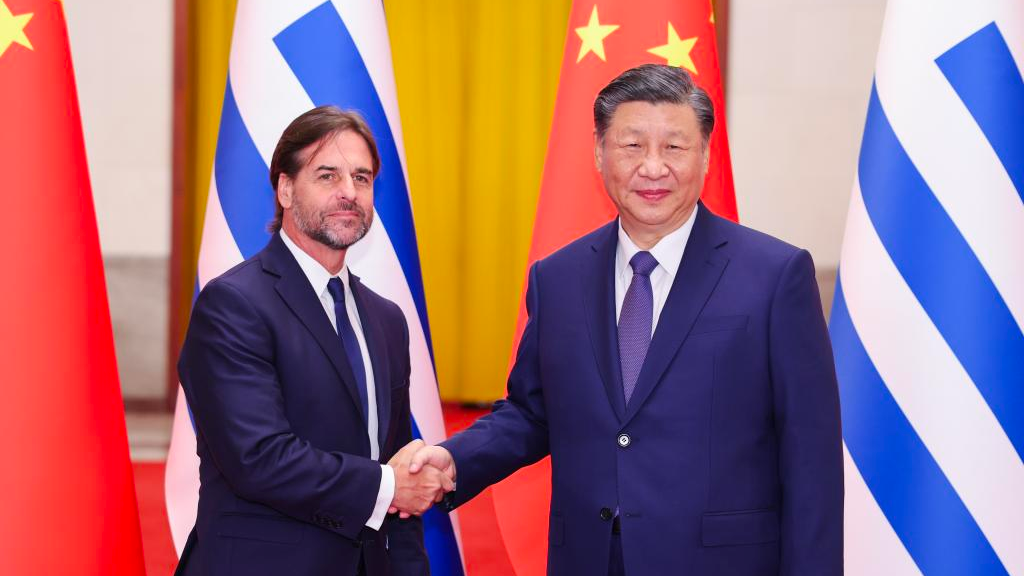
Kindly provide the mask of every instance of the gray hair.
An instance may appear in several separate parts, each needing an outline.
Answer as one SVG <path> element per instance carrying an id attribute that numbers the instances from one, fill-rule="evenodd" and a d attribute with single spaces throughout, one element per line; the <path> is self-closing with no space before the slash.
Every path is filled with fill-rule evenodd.
<path id="1" fill-rule="evenodd" d="M 594 116 L 595 128 L 598 139 L 602 142 L 616 108 L 623 103 L 640 101 L 654 104 L 661 103 L 683 104 L 690 106 L 695 113 L 700 127 L 702 138 L 702 147 L 706 151 L 715 123 L 714 108 L 711 100 L 706 91 L 697 86 L 688 72 L 679 67 L 656 64 L 644 64 L 625 71 L 603 88 L 596 98 L 594 105 Z"/>

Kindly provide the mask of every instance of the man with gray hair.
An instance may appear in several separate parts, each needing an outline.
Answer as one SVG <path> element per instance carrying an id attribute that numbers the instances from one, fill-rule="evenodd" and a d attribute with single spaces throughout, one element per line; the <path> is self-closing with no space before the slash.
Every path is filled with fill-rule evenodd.
<path id="1" fill-rule="evenodd" d="M 624 72 L 602 90 L 595 101 L 595 163 L 619 217 L 537 263 L 530 269 L 526 302 L 529 317 L 508 382 L 508 396 L 471 427 L 438 446 L 422 448 L 412 456 L 411 472 L 429 464 L 458 479 L 457 489 L 445 498 L 450 507 L 460 505 L 511 473 L 550 454 L 552 469 L 548 573 L 554 575 L 830 575 L 842 573 L 843 465 L 837 378 L 809 252 L 715 216 L 700 202 L 715 119 L 712 102 L 683 69 L 660 65 L 645 65 Z"/>

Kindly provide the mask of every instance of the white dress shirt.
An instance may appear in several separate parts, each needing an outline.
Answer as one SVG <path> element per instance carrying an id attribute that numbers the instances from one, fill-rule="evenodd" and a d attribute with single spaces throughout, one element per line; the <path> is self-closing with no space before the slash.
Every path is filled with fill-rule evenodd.
<path id="1" fill-rule="evenodd" d="M 368 411 L 367 418 L 367 433 L 370 444 L 371 459 L 379 460 L 378 418 L 374 375 L 371 360 L 359 316 L 358 309 L 351 290 L 349 270 L 345 264 L 337 276 L 344 285 L 345 304 L 347 313 L 358 343 L 365 369 L 365 375 Z M 318 296 L 326 315 L 337 333 L 337 322 L 333 297 L 327 289 L 329 280 L 334 276 L 312 257 L 295 244 L 282 228 L 280 233 L 283 241 L 298 263 Z M 378 531 L 393 499 L 395 488 L 395 478 L 393 469 L 386 465 L 381 465 L 382 469 L 381 483 L 373 512 L 364 525 Z"/>
<path id="2" fill-rule="evenodd" d="M 682 257 L 693 227 L 699 206 L 695 206 L 690 216 L 682 226 L 662 238 L 655 246 L 648 250 L 659 264 L 651 273 L 650 278 L 653 294 L 653 314 L 651 330 L 653 335 L 663 308 L 681 262 Z M 618 243 L 615 262 L 615 280 L 616 322 L 618 322 L 626 292 L 632 280 L 633 272 L 630 261 L 635 254 L 641 250 L 635 244 L 622 227 L 620 218 L 618 232 Z"/>

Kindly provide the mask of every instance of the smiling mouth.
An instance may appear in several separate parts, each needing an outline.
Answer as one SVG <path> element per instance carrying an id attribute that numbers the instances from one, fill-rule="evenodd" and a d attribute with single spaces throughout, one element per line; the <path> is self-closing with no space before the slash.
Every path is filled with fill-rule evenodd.
<path id="1" fill-rule="evenodd" d="M 656 201 L 662 199 L 671 192 L 667 189 L 644 189 L 640 190 L 636 190 L 633 192 L 642 198 L 642 199 L 650 201 Z"/>

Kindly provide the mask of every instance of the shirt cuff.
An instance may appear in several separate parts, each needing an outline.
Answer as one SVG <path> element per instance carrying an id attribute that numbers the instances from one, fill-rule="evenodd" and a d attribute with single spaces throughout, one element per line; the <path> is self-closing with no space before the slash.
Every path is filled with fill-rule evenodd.
<path id="1" fill-rule="evenodd" d="M 389 465 L 381 465 L 382 471 L 381 482 L 373 512 L 364 525 L 370 528 L 379 531 L 389 509 L 394 497 L 395 487 L 395 478 L 394 471 Z"/>

